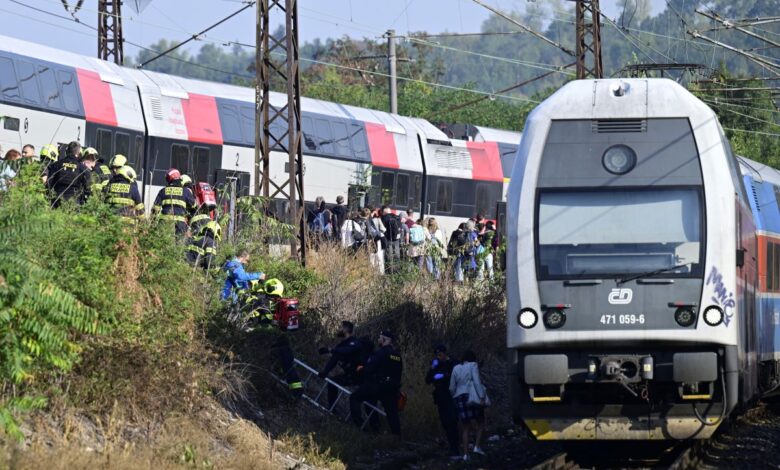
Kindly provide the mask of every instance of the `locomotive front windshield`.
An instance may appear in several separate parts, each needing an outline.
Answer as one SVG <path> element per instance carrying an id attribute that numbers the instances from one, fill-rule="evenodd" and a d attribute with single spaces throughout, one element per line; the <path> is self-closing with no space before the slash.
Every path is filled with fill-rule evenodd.
<path id="1" fill-rule="evenodd" d="M 687 277 L 702 276 L 703 226 L 701 194 L 698 189 L 653 189 L 644 190 L 612 190 L 542 191 L 539 196 L 538 222 L 537 226 L 538 270 L 540 279 L 569 279 L 631 276 L 658 271 L 657 275 L 664 277 Z"/>

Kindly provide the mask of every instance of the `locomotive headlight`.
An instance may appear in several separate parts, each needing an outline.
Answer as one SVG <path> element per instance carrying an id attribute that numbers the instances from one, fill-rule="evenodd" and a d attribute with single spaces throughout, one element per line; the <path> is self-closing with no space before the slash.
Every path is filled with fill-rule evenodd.
<path id="1" fill-rule="evenodd" d="M 696 316 L 692 308 L 688 307 L 679 307 L 675 312 L 674 316 L 675 320 L 680 326 L 684 327 L 688 327 L 694 324 Z"/>
<path id="2" fill-rule="evenodd" d="M 636 154 L 633 149 L 625 145 L 615 145 L 608 148 L 603 155 L 602 159 L 602 163 L 605 169 L 612 174 L 621 175 L 625 174 L 632 170 L 636 164 L 637 159 Z"/>
<path id="3" fill-rule="evenodd" d="M 722 323 L 724 319 L 724 314 L 723 310 L 719 307 L 715 306 L 709 306 L 705 311 L 703 316 L 705 323 L 709 325 L 714 327 Z"/>
<path id="4" fill-rule="evenodd" d="M 556 329 L 561 327 L 565 324 L 566 320 L 566 316 L 563 310 L 557 309 L 549 309 L 544 313 L 543 318 L 543 322 L 546 327 L 550 329 Z"/>
<path id="5" fill-rule="evenodd" d="M 528 329 L 533 328 L 537 324 L 538 320 L 538 315 L 533 309 L 529 308 L 523 308 L 519 313 L 517 319 L 518 324 L 524 328 Z"/>

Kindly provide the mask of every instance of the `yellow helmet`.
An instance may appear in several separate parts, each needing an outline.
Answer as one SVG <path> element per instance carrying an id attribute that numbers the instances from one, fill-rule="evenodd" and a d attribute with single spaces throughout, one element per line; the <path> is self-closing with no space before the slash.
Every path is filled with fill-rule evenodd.
<path id="1" fill-rule="evenodd" d="M 284 287 L 281 281 L 277 279 L 273 278 L 266 281 L 264 285 L 266 294 L 270 296 L 281 297 L 284 292 Z"/>
<path id="2" fill-rule="evenodd" d="M 180 179 L 182 186 L 186 187 L 187 186 L 192 184 L 192 180 L 188 175 L 184 174 L 182 174 Z"/>
<path id="3" fill-rule="evenodd" d="M 87 148 L 82 149 L 82 157 L 84 157 L 87 155 L 93 155 L 97 158 L 98 157 L 98 153 L 96 149 L 91 147 L 87 147 Z"/>
<path id="4" fill-rule="evenodd" d="M 249 283 L 249 290 L 253 292 L 262 292 L 263 290 L 263 284 L 258 280 L 250 280 Z"/>
<path id="5" fill-rule="evenodd" d="M 46 144 L 41 148 L 40 155 L 42 161 L 48 160 L 57 161 L 59 153 L 57 148 L 58 147 L 52 144 Z"/>
<path id="6" fill-rule="evenodd" d="M 201 229 L 201 233 L 205 233 L 206 231 L 210 231 L 213 233 L 215 240 L 221 240 L 221 225 L 217 222 L 212 220 L 205 224 Z"/>
<path id="7" fill-rule="evenodd" d="M 109 167 L 113 169 L 118 169 L 126 165 L 127 165 L 127 159 L 124 155 L 120 154 L 116 154 L 111 160 L 109 164 Z"/>
<path id="8" fill-rule="evenodd" d="M 137 175 L 135 171 L 132 167 L 125 165 L 117 170 L 117 174 L 121 175 L 126 179 L 131 182 L 135 182 Z"/>

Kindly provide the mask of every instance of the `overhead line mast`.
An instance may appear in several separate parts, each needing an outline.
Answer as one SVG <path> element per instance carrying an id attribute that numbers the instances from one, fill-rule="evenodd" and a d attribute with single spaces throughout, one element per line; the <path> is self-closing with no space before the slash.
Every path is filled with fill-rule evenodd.
<path id="1" fill-rule="evenodd" d="M 112 61 L 119 65 L 123 65 L 123 57 L 124 59 L 123 46 L 124 40 L 123 36 L 121 10 L 122 0 L 98 0 L 98 57 L 103 60 Z"/>

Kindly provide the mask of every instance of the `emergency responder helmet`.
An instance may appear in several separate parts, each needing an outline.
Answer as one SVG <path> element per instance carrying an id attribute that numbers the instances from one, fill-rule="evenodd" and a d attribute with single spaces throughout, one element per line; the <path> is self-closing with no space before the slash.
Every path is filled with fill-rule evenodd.
<path id="1" fill-rule="evenodd" d="M 59 153 L 57 148 L 58 147 L 52 144 L 46 144 L 41 148 L 40 155 L 42 161 L 48 160 L 57 161 Z"/>
<path id="2" fill-rule="evenodd" d="M 249 283 L 249 290 L 252 292 L 260 292 L 264 290 L 264 287 L 262 283 L 258 280 L 250 280 Z"/>
<path id="3" fill-rule="evenodd" d="M 91 147 L 87 147 L 82 149 L 81 155 L 82 159 L 88 155 L 94 155 L 97 160 L 98 154 L 98 153 L 96 149 Z"/>
<path id="4" fill-rule="evenodd" d="M 266 294 L 270 296 L 281 297 L 284 292 L 284 287 L 281 281 L 277 279 L 273 278 L 266 281 L 264 285 Z"/>
<path id="5" fill-rule="evenodd" d="M 117 170 L 117 174 L 122 176 L 130 182 L 135 182 L 137 175 L 135 171 L 132 167 L 125 165 Z"/>
<path id="6" fill-rule="evenodd" d="M 182 176 L 180 172 L 175 168 L 170 168 L 166 174 L 166 180 L 169 184 L 177 180 L 180 180 Z"/>
<path id="7" fill-rule="evenodd" d="M 189 186 L 192 184 L 192 180 L 188 175 L 184 174 L 180 178 L 182 186 L 185 187 Z"/>
<path id="8" fill-rule="evenodd" d="M 221 239 L 221 225 L 217 222 L 212 220 L 205 224 L 201 230 L 204 234 L 207 231 L 211 231 L 217 241 Z"/>
<path id="9" fill-rule="evenodd" d="M 127 163 L 127 159 L 124 155 L 120 154 L 116 154 L 111 160 L 108 166 L 112 169 L 118 169 L 126 165 Z"/>

